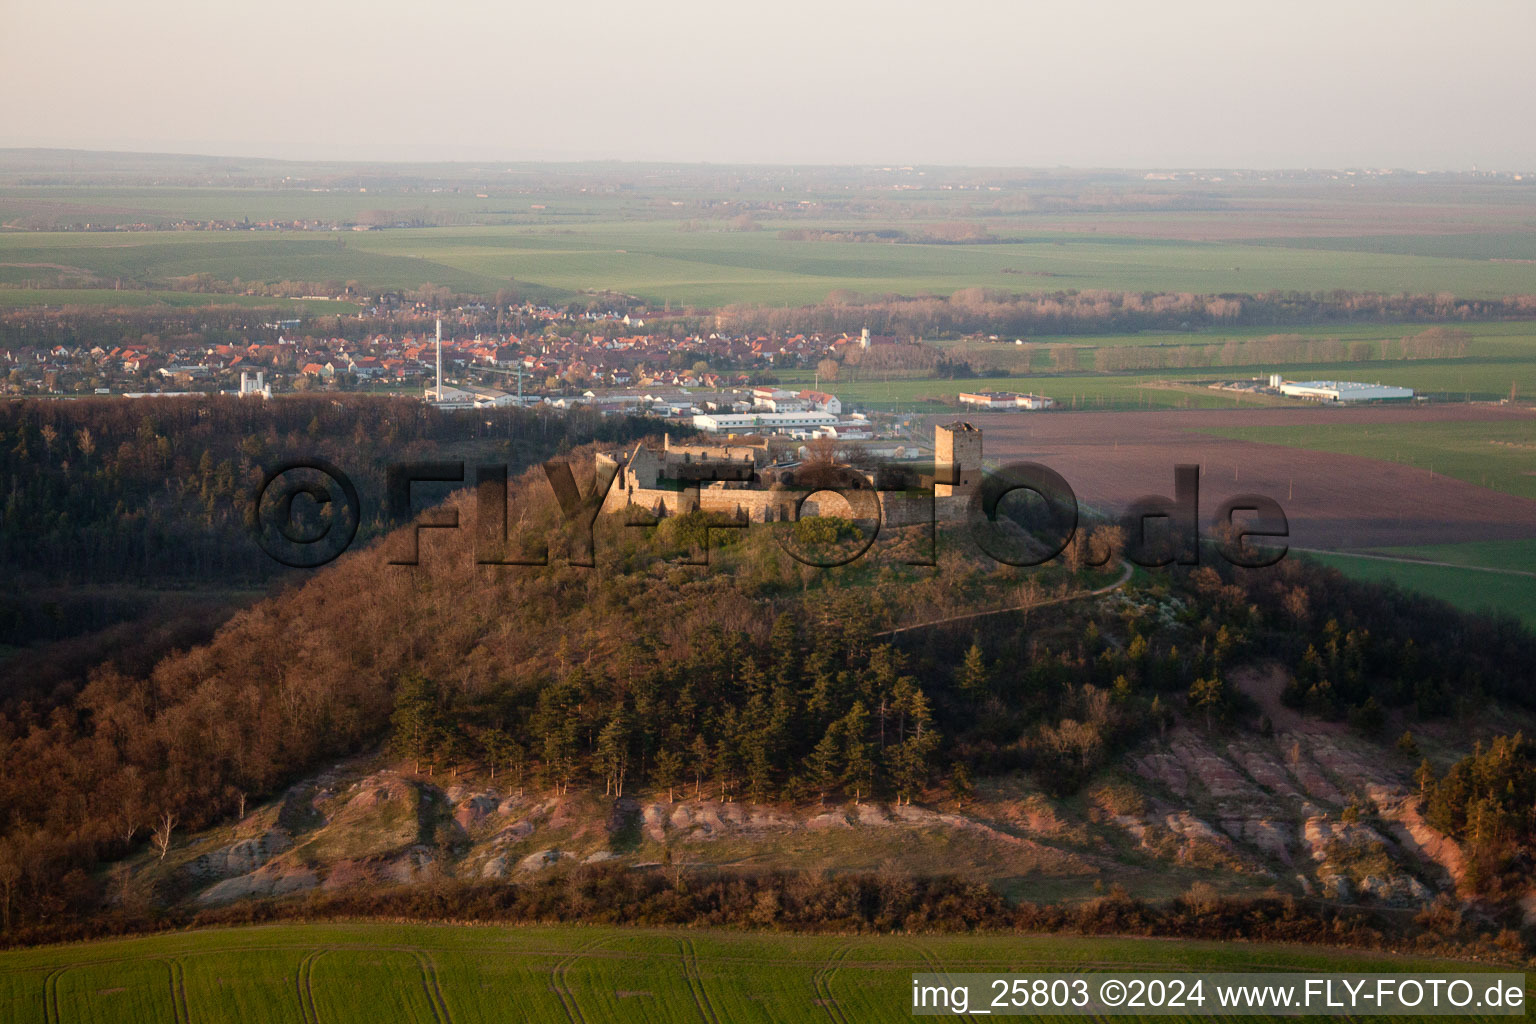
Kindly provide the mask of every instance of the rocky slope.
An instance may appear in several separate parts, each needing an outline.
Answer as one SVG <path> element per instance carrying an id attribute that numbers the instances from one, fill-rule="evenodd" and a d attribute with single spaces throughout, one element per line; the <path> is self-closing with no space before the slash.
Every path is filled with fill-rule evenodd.
<path id="1" fill-rule="evenodd" d="M 1411 758 L 1332 725 L 1299 718 L 1272 704 L 1275 727 L 1269 735 L 1251 729 L 1210 733 L 1195 724 L 1175 727 L 1125 756 L 1072 799 L 1049 800 L 1023 774 L 983 780 L 964 804 L 934 791 L 927 802 L 800 805 L 715 801 L 705 788 L 611 798 L 577 790 L 558 796 L 479 775 L 419 777 L 379 758 L 343 762 L 228 826 L 184 838 L 162 862 L 149 853 L 134 861 L 119 895 L 187 905 L 216 905 L 355 885 L 423 884 L 447 878 L 514 881 L 572 865 L 614 861 L 638 870 L 690 870 L 702 867 L 883 870 L 957 874 L 992 884 L 1014 897 L 1042 902 L 1083 897 L 1114 883 L 1146 897 L 1171 896 L 1200 881 L 1232 894 L 1278 890 L 1305 897 L 1410 908 L 1456 893 L 1464 870 L 1458 845 L 1423 821 L 1410 778 Z M 1262 675 L 1249 674 L 1243 685 L 1261 704 L 1269 704 Z"/>

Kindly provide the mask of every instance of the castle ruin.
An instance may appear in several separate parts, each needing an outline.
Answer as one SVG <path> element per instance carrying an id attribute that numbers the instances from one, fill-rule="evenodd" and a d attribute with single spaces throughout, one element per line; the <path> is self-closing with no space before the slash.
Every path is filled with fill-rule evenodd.
<path id="1" fill-rule="evenodd" d="M 795 520 L 797 507 L 804 517 L 836 513 L 814 500 L 805 500 L 807 492 L 764 483 L 762 473 L 772 461 L 766 442 L 675 445 L 667 434 L 659 451 L 639 442 L 631 449 L 597 454 L 599 473 L 608 467 L 615 475 L 601 509 L 606 514 L 637 508 L 659 518 L 699 510 L 718 513 L 749 522 L 779 522 Z M 935 470 L 922 489 L 932 486 L 933 516 L 958 518 L 982 480 L 982 431 L 969 423 L 957 422 L 935 427 Z M 927 501 L 914 500 L 907 492 L 877 492 L 882 520 L 891 526 L 924 521 Z M 874 487 L 873 473 L 861 474 Z"/>

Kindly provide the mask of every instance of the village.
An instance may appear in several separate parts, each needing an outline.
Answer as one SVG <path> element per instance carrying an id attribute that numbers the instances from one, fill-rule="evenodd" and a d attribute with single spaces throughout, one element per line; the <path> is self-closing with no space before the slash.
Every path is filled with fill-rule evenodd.
<path id="1" fill-rule="evenodd" d="M 647 415 L 708 433 L 867 442 L 894 436 L 891 418 L 848 407 L 835 393 L 836 369 L 891 350 L 912 350 L 920 344 L 862 330 L 856 333 L 770 335 L 660 329 L 643 316 L 622 312 L 576 312 L 527 303 L 517 310 L 515 330 L 487 332 L 484 307 L 461 307 L 429 322 L 426 308 L 369 311 L 404 329 L 368 333 L 360 337 L 316 336 L 300 318 L 262 321 L 253 332 L 270 336 L 234 344 L 195 339 L 179 344 L 146 335 L 137 343 L 0 348 L 0 392 L 47 397 L 121 396 L 126 397 L 225 394 L 263 398 L 296 393 L 355 392 L 408 395 L 445 410 L 540 406 L 561 410 L 584 407 L 606 414 Z M 960 405 L 977 409 L 1045 409 L 1055 404 L 1044 396 L 978 391 L 959 395 Z M 779 383 L 785 371 L 798 383 Z"/>
<path id="2" fill-rule="evenodd" d="M 471 388 L 482 404 L 498 392 L 535 399 L 581 396 L 591 389 L 664 388 L 720 388 L 772 382 L 773 370 L 809 368 L 847 348 L 895 341 L 867 335 L 757 335 L 646 330 L 646 319 L 625 313 L 578 313 L 529 304 L 516 311 L 518 330 L 484 331 L 484 307 L 461 307 L 443 315 L 442 365 L 451 380 Z M 413 393 L 434 381 L 437 342 L 423 310 L 407 310 L 405 317 L 382 307 L 364 311 L 370 323 L 401 326 L 358 337 L 316 335 L 298 318 L 263 321 L 242 334 L 263 335 L 237 343 L 209 343 L 197 337 L 185 345 L 153 335 L 111 346 L 100 344 L 0 348 L 0 386 L 9 394 L 50 395 L 238 392 L 241 374 L 263 373 L 264 387 L 274 393 L 331 390 Z M 494 379 L 503 387 L 478 387 Z"/>

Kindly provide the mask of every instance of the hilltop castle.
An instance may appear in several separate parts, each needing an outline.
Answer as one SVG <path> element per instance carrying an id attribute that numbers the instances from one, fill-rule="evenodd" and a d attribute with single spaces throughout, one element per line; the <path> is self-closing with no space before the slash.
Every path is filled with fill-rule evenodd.
<path id="1" fill-rule="evenodd" d="M 718 444 L 676 445 L 667 434 L 659 451 L 638 443 L 631 449 L 597 454 L 599 473 L 608 467 L 615 475 L 601 510 L 608 513 L 636 507 L 659 517 L 699 510 L 717 512 L 750 522 L 783 522 L 796 518 L 796 505 L 807 492 L 764 481 L 762 472 L 770 467 L 771 458 L 766 441 Z M 934 476 L 923 480 L 924 487 L 932 486 L 936 515 L 957 514 L 968 502 L 982 478 L 982 431 L 969 423 L 957 422 L 936 427 Z M 919 521 L 918 501 L 904 500 L 907 493 L 877 491 L 883 521 L 893 525 Z M 800 511 L 805 516 L 824 514 L 815 500 L 806 500 Z M 876 484 L 873 473 L 860 472 L 872 487 Z"/>

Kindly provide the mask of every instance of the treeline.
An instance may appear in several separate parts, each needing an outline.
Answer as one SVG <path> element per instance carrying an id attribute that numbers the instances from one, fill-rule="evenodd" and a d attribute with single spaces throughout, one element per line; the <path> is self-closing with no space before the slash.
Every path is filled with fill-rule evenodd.
<path id="1" fill-rule="evenodd" d="M 883 229 L 851 230 L 788 229 L 779 231 L 778 238 L 787 241 L 930 244 L 983 244 L 1004 241 L 992 232 L 986 223 L 972 221 L 947 221 L 926 226 L 920 230 Z"/>
<path id="2" fill-rule="evenodd" d="M 1466 331 L 1442 327 L 1435 327 L 1395 340 L 1342 340 L 1338 338 L 1312 338 L 1295 335 L 1275 335 L 1250 339 L 1231 339 L 1221 344 L 1168 346 L 1100 346 L 1095 352 L 1095 368 L 1100 371 L 1198 368 L 1228 366 L 1269 366 L 1422 359 L 1450 359 L 1464 357 L 1472 336 Z"/>
<path id="3" fill-rule="evenodd" d="M 1273 634 L 1273 654 L 1293 671 L 1280 699 L 1288 705 L 1329 720 L 1348 721 L 1368 734 L 1382 727 L 1382 709 L 1406 709 L 1416 718 L 1478 714 L 1496 699 L 1524 707 L 1536 707 L 1523 667 L 1536 657 L 1536 638 L 1511 616 L 1459 616 L 1435 598 L 1327 574 L 1316 585 L 1296 586 L 1277 581 L 1246 590 L 1272 623 L 1294 623 L 1296 628 Z"/>
<path id="4" fill-rule="evenodd" d="M 1536 294 L 1484 300 L 1458 298 L 1450 293 L 1388 295 L 1339 291 L 1323 293 L 1289 292 L 1212 295 L 1073 290 L 1036 294 L 970 287 L 946 296 L 863 295 L 847 291 L 833 292 L 826 302 L 805 307 L 731 306 L 719 311 L 719 323 L 728 330 L 793 333 L 856 333 L 865 326 L 875 333 L 904 336 L 986 333 L 1013 335 L 1123 333 L 1153 330 L 1188 330 L 1211 327 L 1257 327 L 1384 322 L 1455 323 L 1536 316 Z"/>
<path id="5" fill-rule="evenodd" d="M 1197 887 L 1181 896 L 1156 903 L 1131 897 L 1119 888 L 1081 902 L 1044 905 L 1009 902 L 988 886 L 948 876 L 697 871 L 663 867 L 646 871 L 596 864 L 552 872 L 535 880 L 514 883 L 452 882 L 386 889 L 316 890 L 303 899 L 279 902 L 249 901 L 225 908 L 138 913 L 115 907 L 89 919 L 29 924 L 0 933 L 0 946 L 83 940 L 159 931 L 288 921 L 357 920 L 673 927 L 709 927 L 797 933 L 1064 934 L 1292 943 L 1483 959 L 1499 962 L 1529 963 L 1530 949 L 1518 933 L 1437 905 L 1408 918 L 1378 910 L 1274 895 L 1247 899 L 1220 896 Z"/>
<path id="6" fill-rule="evenodd" d="M 563 413 L 518 409 L 441 411 L 412 400 L 356 396 L 286 397 L 268 402 L 212 395 L 205 399 L 165 398 L 5 402 L 0 407 L 0 565 L 7 573 L 38 573 L 52 585 L 84 581 L 197 580 L 231 586 L 269 579 L 284 569 L 261 551 L 248 533 L 252 502 L 265 471 L 293 458 L 322 458 L 344 470 L 358 488 L 363 519 L 357 536 L 362 542 L 392 526 L 385 499 L 385 479 L 390 463 L 437 458 L 451 447 L 471 445 L 518 468 L 588 441 L 627 442 L 651 432 L 655 422 L 634 417 L 605 417 L 590 411 Z"/>

